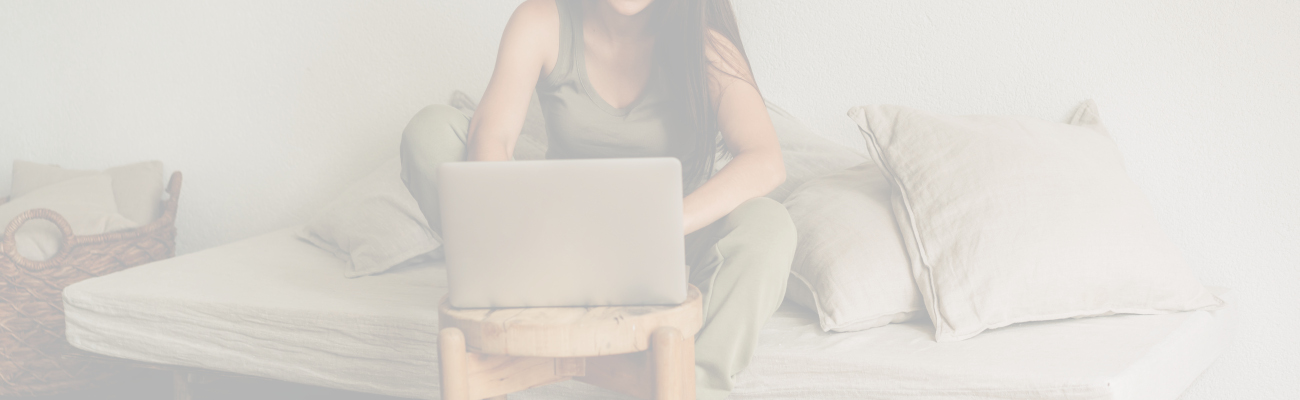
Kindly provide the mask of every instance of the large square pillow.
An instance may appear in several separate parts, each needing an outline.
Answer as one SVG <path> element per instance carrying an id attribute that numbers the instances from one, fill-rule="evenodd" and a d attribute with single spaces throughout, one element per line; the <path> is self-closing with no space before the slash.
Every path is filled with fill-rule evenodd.
<path id="1" fill-rule="evenodd" d="M 163 173 L 162 163 L 158 161 L 148 161 L 109 168 L 103 171 L 111 177 L 115 203 L 119 213 L 140 225 L 148 224 L 161 215 L 162 211 Z M 99 174 L 100 171 L 66 169 L 56 166 L 16 160 L 13 165 L 11 197 L 16 199 L 43 187 L 70 179 Z"/>
<path id="2" fill-rule="evenodd" d="M 355 183 L 322 209 L 302 227 L 298 234 L 300 238 L 334 254 L 350 264 L 344 276 L 357 277 L 381 273 L 405 262 L 419 259 L 440 249 L 440 243 L 436 240 L 416 202 L 400 178 L 401 163 L 395 158 L 386 162 L 364 178 Z"/>
<path id="3" fill-rule="evenodd" d="M 1159 314 L 1215 307 L 1222 304 L 1190 272 L 1178 249 L 1162 231 L 1144 195 L 1127 176 L 1118 148 L 1097 121 L 1095 106 L 1089 101 L 1076 116 L 1077 126 L 1019 117 L 975 116 L 945 116 L 897 106 L 878 105 L 853 108 L 849 113 L 865 136 L 870 154 L 893 183 L 892 207 L 911 261 L 911 268 L 932 320 L 937 341 L 955 341 L 972 337 L 985 330 L 1022 322 L 1127 313 Z"/>
<path id="4" fill-rule="evenodd" d="M 874 163 L 868 161 L 854 167 L 809 181 L 798 188 L 784 202 L 797 229 L 798 241 L 791 273 L 794 280 L 788 285 L 787 298 L 798 304 L 816 310 L 822 330 L 841 332 L 863 330 L 903 321 L 924 312 L 924 305 L 909 268 L 909 259 L 894 222 L 890 204 L 890 184 Z"/>

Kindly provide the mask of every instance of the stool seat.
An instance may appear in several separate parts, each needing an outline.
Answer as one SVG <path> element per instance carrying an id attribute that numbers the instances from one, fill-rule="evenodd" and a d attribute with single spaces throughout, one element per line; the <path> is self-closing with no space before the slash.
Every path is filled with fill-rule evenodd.
<path id="1" fill-rule="evenodd" d="M 674 327 L 685 337 L 693 337 L 702 325 L 701 293 L 693 285 L 688 288 L 687 300 L 680 305 L 658 306 L 557 307 L 479 309 L 454 309 L 445 301 L 439 305 L 440 327 L 458 327 L 464 335 L 468 351 L 484 354 L 541 357 L 586 357 L 630 353 L 649 350 L 651 333 L 660 327 Z"/>
<path id="2" fill-rule="evenodd" d="M 444 298 L 439 307 L 439 359 L 441 369 L 442 395 L 443 400 L 504 399 L 506 394 L 542 385 L 574 379 L 646 399 L 694 399 L 694 336 L 703 324 L 702 296 L 697 287 L 690 285 L 685 303 L 677 305 L 656 306 L 559 307 L 480 309 L 456 309 Z"/>

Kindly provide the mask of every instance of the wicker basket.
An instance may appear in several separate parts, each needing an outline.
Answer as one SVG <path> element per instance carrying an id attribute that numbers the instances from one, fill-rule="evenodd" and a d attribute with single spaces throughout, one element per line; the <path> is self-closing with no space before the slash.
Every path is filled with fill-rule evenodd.
<path id="1" fill-rule="evenodd" d="M 62 216 L 48 209 L 33 209 L 21 214 L 7 225 L 0 247 L 0 396 L 22 395 L 27 396 L 52 394 L 82 388 L 114 376 L 114 367 L 82 357 L 65 357 L 71 347 L 65 339 L 62 289 L 75 282 L 173 256 L 175 247 L 175 230 L 174 223 L 181 184 L 181 172 L 174 172 L 167 188 L 169 195 L 162 216 L 150 223 L 134 229 L 97 235 L 75 236 Z M 44 261 L 34 261 L 17 254 L 14 234 L 23 224 L 32 219 L 43 219 L 53 222 L 63 234 L 63 243 L 58 253 Z"/>

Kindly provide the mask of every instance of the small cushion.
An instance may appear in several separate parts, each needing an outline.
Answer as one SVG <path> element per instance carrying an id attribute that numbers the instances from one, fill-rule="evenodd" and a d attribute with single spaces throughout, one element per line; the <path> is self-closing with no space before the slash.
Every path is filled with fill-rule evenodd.
<path id="1" fill-rule="evenodd" d="M 93 235 L 137 227 L 137 223 L 117 213 L 111 177 L 105 173 L 92 173 L 85 176 L 69 178 L 35 189 L 0 206 L 0 230 L 7 229 L 8 225 L 20 214 L 32 209 L 45 208 L 60 214 L 68 223 L 74 235 Z M 32 260 L 46 260 L 57 253 L 63 240 L 63 235 L 55 224 L 44 220 L 29 220 L 14 234 L 18 253 Z"/>
<path id="2" fill-rule="evenodd" d="M 163 171 L 162 163 L 158 161 L 148 161 L 110 168 L 104 171 L 112 177 L 112 186 L 118 213 L 141 225 L 148 224 L 161 215 L 163 185 L 162 181 Z M 99 171 L 64 169 L 58 166 L 16 160 L 13 165 L 11 197 L 18 198 L 42 187 L 69 179 L 97 174 Z"/>
<path id="3" fill-rule="evenodd" d="M 898 106 L 863 106 L 849 111 L 866 139 L 870 153 L 895 188 L 890 202 L 938 341 L 955 341 L 972 337 L 985 330 L 1022 322 L 1125 313 L 1158 314 L 1216 307 L 1222 304 L 1190 272 L 1177 247 L 1165 236 L 1142 192 L 1127 176 L 1117 147 L 1096 119 L 1095 105 L 1088 101 L 1076 120 L 1091 120 L 1083 127 L 1018 117 L 944 116 Z"/>
<path id="4" fill-rule="evenodd" d="M 299 232 L 299 237 L 348 261 L 349 268 L 345 272 L 346 277 L 356 277 L 384 272 L 393 267 L 439 249 L 440 245 L 435 239 L 416 202 L 400 178 L 401 162 L 395 158 L 386 162 L 364 178 L 355 183 L 315 215 Z"/>
<path id="5" fill-rule="evenodd" d="M 807 182 L 794 191 L 784 202 L 798 231 L 798 243 L 791 272 L 796 282 L 789 283 L 787 297 L 796 303 L 817 311 L 820 325 L 824 331 L 848 332 L 872 328 L 909 319 L 924 310 L 924 305 L 910 271 L 908 257 L 895 225 L 890 207 L 890 184 L 874 163 L 869 162 Z"/>

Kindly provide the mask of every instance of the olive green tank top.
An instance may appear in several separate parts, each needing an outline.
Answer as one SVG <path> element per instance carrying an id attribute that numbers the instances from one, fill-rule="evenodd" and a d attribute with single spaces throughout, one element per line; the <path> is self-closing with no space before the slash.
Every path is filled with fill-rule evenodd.
<path id="1" fill-rule="evenodd" d="M 559 13 L 560 42 L 558 55 L 553 71 L 535 86 L 547 127 L 548 142 L 547 159 L 677 156 L 680 141 L 673 138 L 670 132 L 683 132 L 673 128 L 669 115 L 669 99 L 659 77 L 653 73 L 639 97 L 623 109 L 613 107 L 594 90 L 588 78 L 584 56 L 583 11 L 581 0 L 555 0 Z"/>

